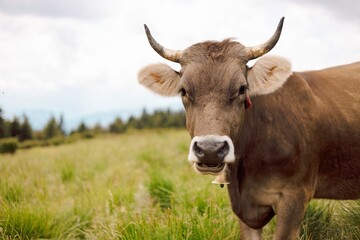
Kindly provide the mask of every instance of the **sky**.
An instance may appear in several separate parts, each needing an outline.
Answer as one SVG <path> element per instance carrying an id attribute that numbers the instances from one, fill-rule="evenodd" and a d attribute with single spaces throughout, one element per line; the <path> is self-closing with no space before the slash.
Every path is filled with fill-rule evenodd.
<path id="1" fill-rule="evenodd" d="M 283 56 L 291 60 L 295 71 L 311 70 L 359 61 L 360 57 L 360 0 L 290 0 L 286 1 L 276 0 L 151 0 L 0 0 L 0 107 L 8 119 L 26 114 L 35 127 L 39 127 L 51 116 L 57 117 L 63 114 L 68 127 L 73 127 L 80 121 L 97 121 L 105 124 L 115 115 L 126 116 L 140 112 L 144 108 L 151 110 L 169 108 L 178 109 L 182 108 L 180 99 L 157 96 L 139 85 L 137 81 L 137 72 L 147 64 L 161 62 L 167 63 L 175 69 L 180 69 L 179 65 L 163 59 L 149 46 L 144 32 L 143 23 L 147 24 L 155 38 L 164 46 L 174 49 L 184 49 L 195 43 L 207 40 L 222 40 L 231 36 L 246 46 L 252 46 L 264 42 L 273 34 L 281 17 L 286 16 L 281 38 L 270 54 Z"/>

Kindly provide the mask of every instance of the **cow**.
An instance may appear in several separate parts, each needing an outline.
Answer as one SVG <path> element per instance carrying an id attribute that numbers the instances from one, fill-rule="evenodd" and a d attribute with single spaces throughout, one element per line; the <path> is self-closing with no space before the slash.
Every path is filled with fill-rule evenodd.
<path id="1" fill-rule="evenodd" d="M 170 66 L 161 63 L 148 65 L 141 69 L 138 75 L 138 82 L 158 94 L 166 96 L 180 95 L 186 113 L 186 127 L 192 139 L 190 144 L 189 159 L 198 173 L 226 176 L 228 193 L 233 211 L 239 219 L 241 239 L 261 239 L 261 230 L 276 214 L 277 222 L 273 239 L 297 239 L 308 202 L 314 198 L 341 199 L 360 199 L 360 62 L 313 71 L 299 72 L 292 72 L 291 63 L 285 58 L 277 56 L 262 56 L 269 52 L 277 43 L 281 34 L 284 18 L 282 18 L 273 36 L 263 44 L 247 47 L 231 39 L 220 41 L 207 41 L 195 44 L 184 50 L 172 50 L 160 45 L 152 36 L 146 24 L 145 29 L 148 40 L 153 49 L 164 58 L 181 65 L 181 71 L 174 71 Z M 250 68 L 248 61 L 258 59 Z"/>

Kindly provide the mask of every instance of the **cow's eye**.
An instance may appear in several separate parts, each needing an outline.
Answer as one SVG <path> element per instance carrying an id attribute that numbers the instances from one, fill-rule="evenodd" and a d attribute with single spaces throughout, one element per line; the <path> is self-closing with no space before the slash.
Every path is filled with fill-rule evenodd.
<path id="1" fill-rule="evenodd" d="M 186 96 L 186 90 L 183 88 L 181 88 L 179 92 L 182 97 Z"/>
<path id="2" fill-rule="evenodd" d="M 245 93 L 246 87 L 244 84 L 243 86 L 241 86 L 239 90 L 239 94 L 241 95 Z"/>

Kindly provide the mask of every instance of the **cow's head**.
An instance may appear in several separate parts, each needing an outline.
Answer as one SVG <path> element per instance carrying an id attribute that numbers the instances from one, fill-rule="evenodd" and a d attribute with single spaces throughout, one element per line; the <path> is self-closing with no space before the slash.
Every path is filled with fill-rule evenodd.
<path id="1" fill-rule="evenodd" d="M 233 163 L 236 159 L 235 155 L 237 143 L 241 134 L 246 109 L 251 105 L 250 97 L 258 95 L 269 94 L 281 87 L 291 73 L 291 65 L 286 59 L 279 57 L 265 57 L 258 60 L 250 69 L 247 65 L 248 61 L 259 57 L 267 53 L 276 45 L 281 33 L 284 18 L 282 18 L 273 36 L 266 42 L 260 45 L 252 47 L 246 47 L 238 42 L 228 39 L 221 42 L 207 41 L 193 45 L 183 51 L 167 49 L 155 41 L 146 25 L 145 28 L 148 39 L 153 49 L 164 58 L 182 65 L 179 73 L 166 64 L 154 64 L 146 66 L 139 72 L 138 79 L 140 83 L 160 95 L 169 96 L 180 95 L 186 111 L 186 126 L 192 138 L 188 159 L 195 167 L 198 172 L 205 174 L 219 175 L 228 163 Z"/>

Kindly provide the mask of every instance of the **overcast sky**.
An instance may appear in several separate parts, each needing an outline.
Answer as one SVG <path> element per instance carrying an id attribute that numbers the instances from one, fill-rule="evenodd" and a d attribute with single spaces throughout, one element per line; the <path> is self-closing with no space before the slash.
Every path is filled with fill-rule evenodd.
<path id="1" fill-rule="evenodd" d="M 66 117 L 75 118 L 98 112 L 162 108 L 169 106 L 181 106 L 178 98 L 164 98 L 153 94 L 137 84 L 137 73 L 140 68 L 149 63 L 166 62 L 152 50 L 148 44 L 143 28 L 144 22 L 149 26 L 154 37 L 162 44 L 169 48 L 182 49 L 203 40 L 220 40 L 230 37 L 235 37 L 245 45 L 255 45 L 266 41 L 273 33 L 281 17 L 285 15 L 285 22 L 281 39 L 271 53 L 291 59 L 295 71 L 321 68 L 360 60 L 360 0 L 295 0 L 289 1 L 271 0 L 224 0 L 220 1 L 210 0 L 150 0 L 0 0 L 0 106 L 8 117 L 37 110 L 46 110 L 56 115 L 63 113 Z M 176 64 L 170 63 L 175 68 L 180 68 Z"/>

